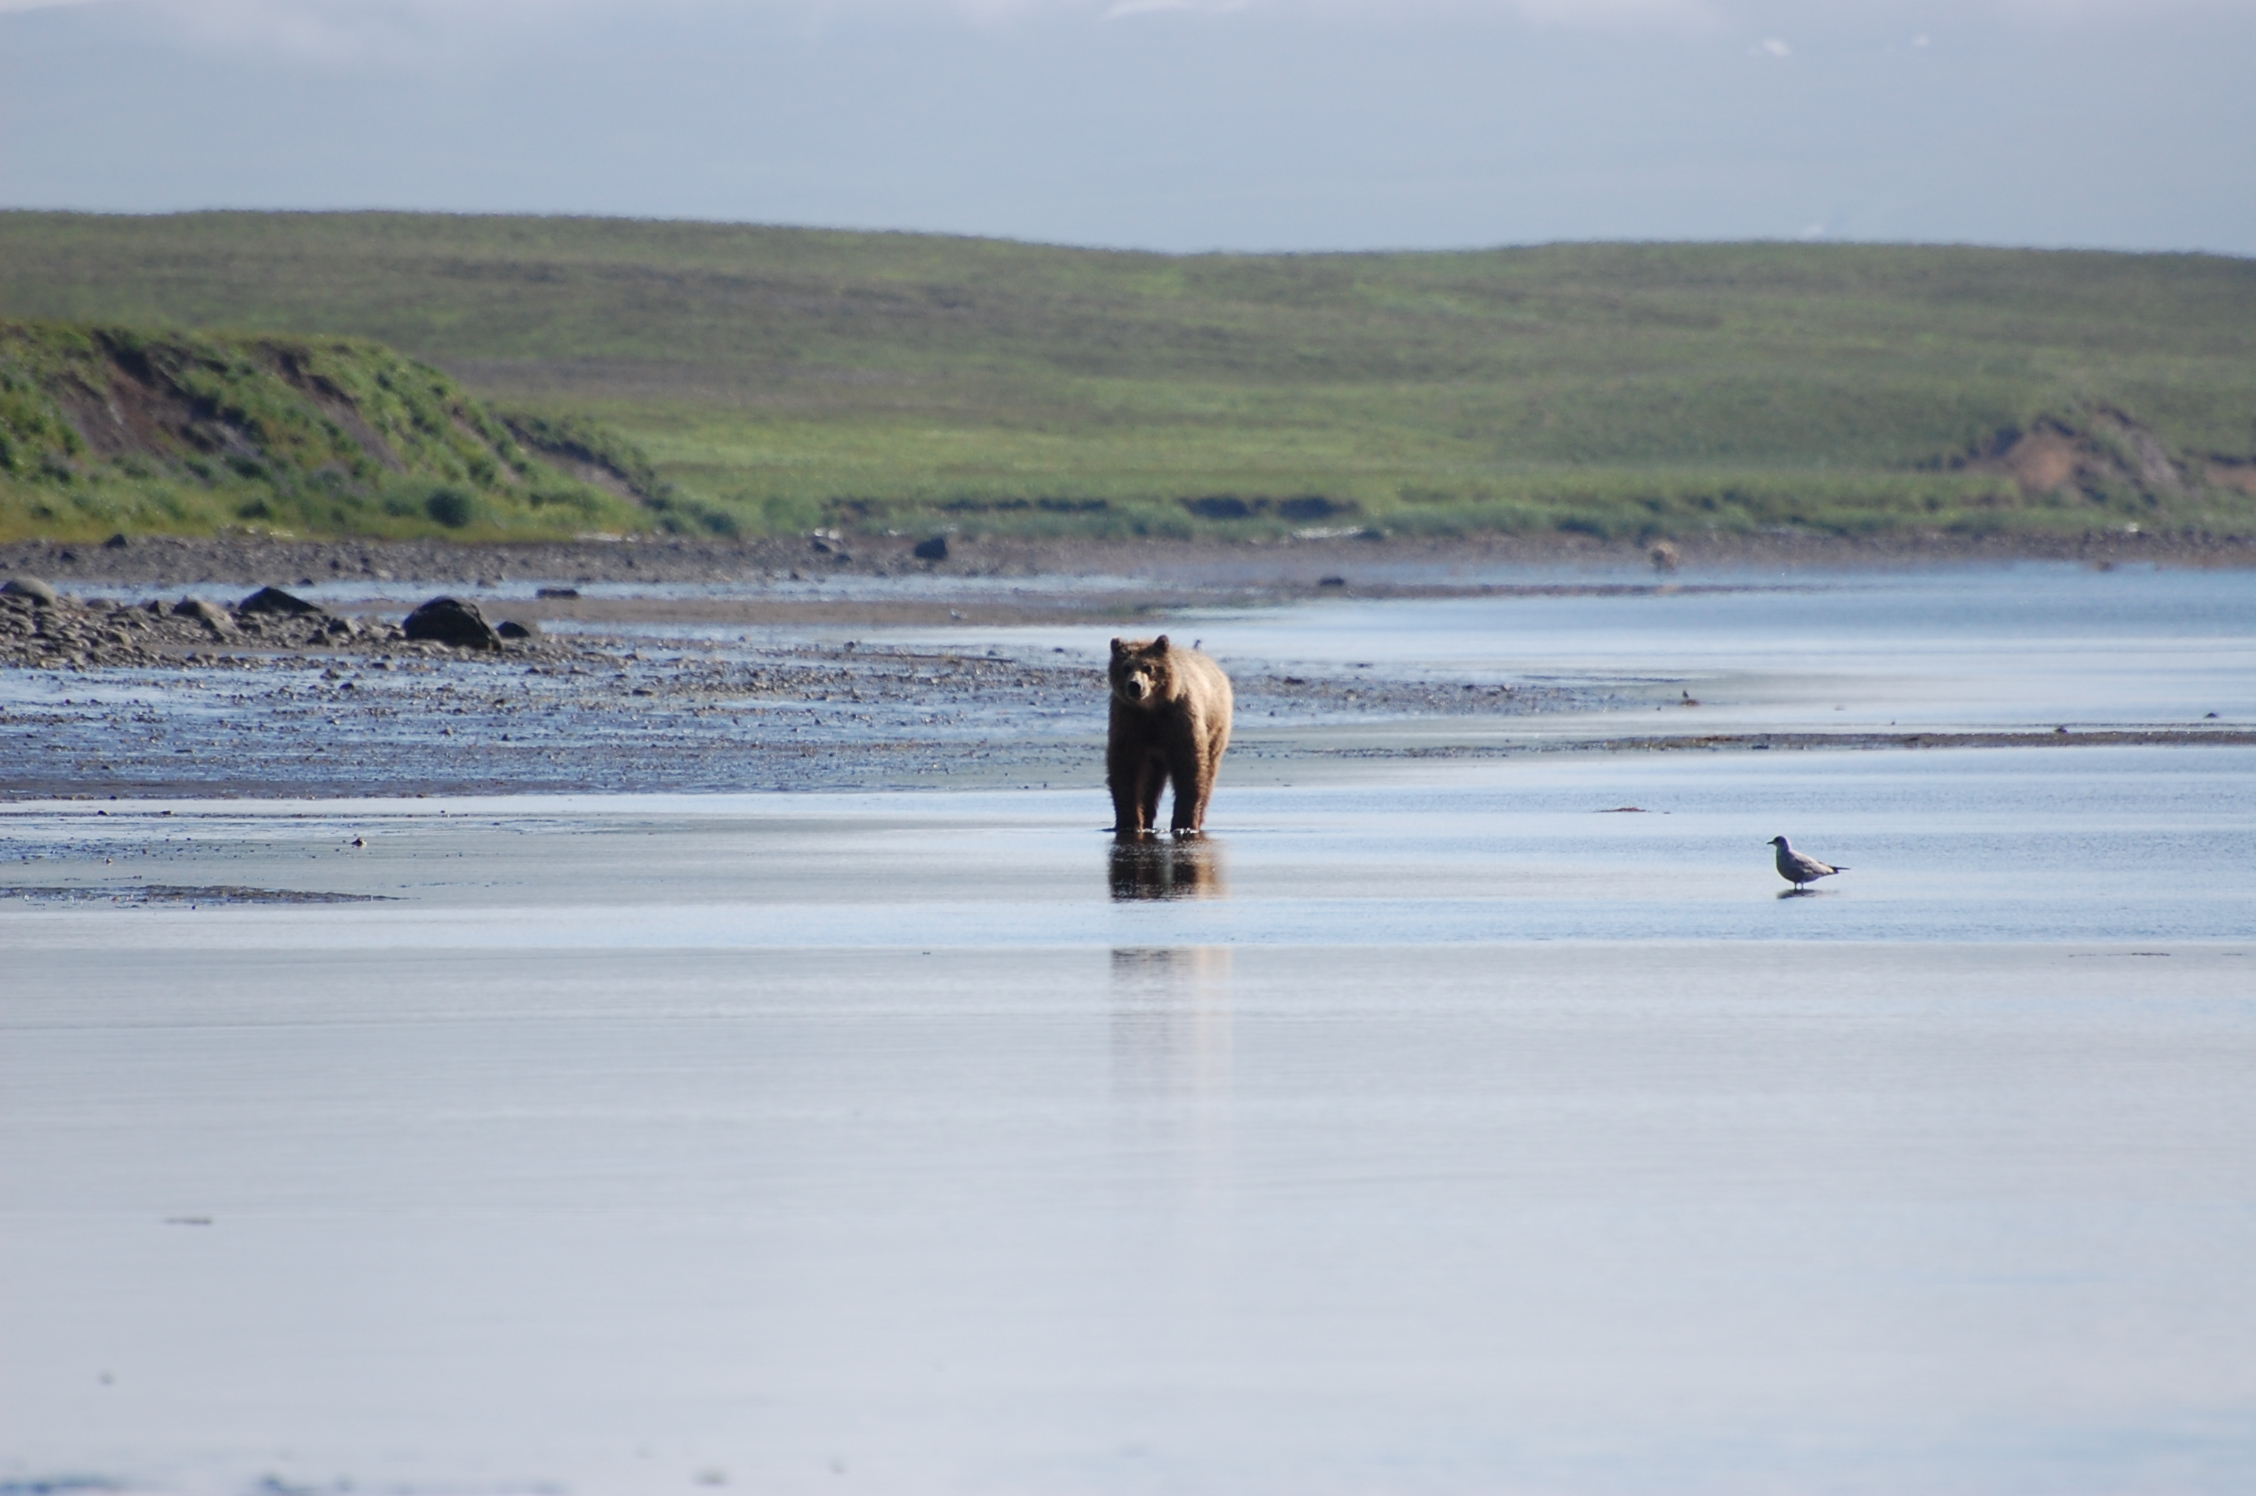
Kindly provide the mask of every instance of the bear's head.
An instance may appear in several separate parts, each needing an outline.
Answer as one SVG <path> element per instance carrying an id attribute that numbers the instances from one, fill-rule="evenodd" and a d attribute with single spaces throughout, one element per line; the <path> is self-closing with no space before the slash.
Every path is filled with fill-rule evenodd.
<path id="1" fill-rule="evenodd" d="M 1133 706 L 1152 706 L 1173 696 L 1174 666 L 1169 638 L 1162 635 L 1150 641 L 1126 641 L 1115 637 L 1111 642 L 1110 685 L 1115 698 Z"/>

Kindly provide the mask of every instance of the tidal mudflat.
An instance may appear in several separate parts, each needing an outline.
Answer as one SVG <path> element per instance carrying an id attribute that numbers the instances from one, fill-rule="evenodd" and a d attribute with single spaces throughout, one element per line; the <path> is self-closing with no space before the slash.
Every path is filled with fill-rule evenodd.
<path id="1" fill-rule="evenodd" d="M 1052 728 L 1059 782 L 1026 788 L 1021 763 L 928 791 L 19 799 L 1 808 L 0 987 L 0 1481 L 162 1490 L 757 1491 L 2228 1492 L 2256 1461 L 2256 759 L 2249 589 L 2053 569 L 1953 610 L 1921 576 L 1687 595 L 1529 595 L 1507 625 L 1410 598 L 1173 615 L 1246 674 L 1340 684 L 1296 717 L 1249 717 L 1205 842 L 1115 846 L 1077 717 Z M 861 647 L 1031 661 L 1086 641 L 1043 621 L 865 634 Z M 1414 699 L 1473 686 L 1558 691 L 1546 712 L 1420 712 Z M 1778 832 L 1852 872 L 1788 895 L 1763 845 Z M 962 729 L 960 756 L 1023 731 L 1009 715 Z"/>

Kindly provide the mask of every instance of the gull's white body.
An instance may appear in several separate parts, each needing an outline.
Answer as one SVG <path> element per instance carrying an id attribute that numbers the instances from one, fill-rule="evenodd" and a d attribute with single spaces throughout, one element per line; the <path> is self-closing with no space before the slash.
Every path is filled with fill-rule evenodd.
<path id="1" fill-rule="evenodd" d="M 1776 848 L 1776 866 L 1779 874 L 1798 889 L 1809 882 L 1847 870 L 1815 859 L 1794 850 L 1785 836 L 1781 835 L 1773 838 L 1770 844 Z"/>

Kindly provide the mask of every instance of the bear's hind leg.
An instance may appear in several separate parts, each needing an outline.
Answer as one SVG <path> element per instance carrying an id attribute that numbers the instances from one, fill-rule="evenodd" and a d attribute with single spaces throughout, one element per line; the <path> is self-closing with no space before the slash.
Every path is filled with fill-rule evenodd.
<path id="1" fill-rule="evenodd" d="M 1174 788 L 1170 827 L 1175 834 L 1199 833 L 1202 829 L 1210 789 L 1209 778 L 1194 749 L 1174 753 L 1170 769 Z"/>
<path id="2" fill-rule="evenodd" d="M 1192 830 L 1202 832 L 1229 738 L 1229 726 L 1226 721 L 1216 729 L 1210 730 L 1203 745 L 1204 757 L 1194 756 L 1194 781 L 1196 788 L 1189 826 Z M 1180 798 L 1182 781 L 1178 778 L 1178 794 Z"/>

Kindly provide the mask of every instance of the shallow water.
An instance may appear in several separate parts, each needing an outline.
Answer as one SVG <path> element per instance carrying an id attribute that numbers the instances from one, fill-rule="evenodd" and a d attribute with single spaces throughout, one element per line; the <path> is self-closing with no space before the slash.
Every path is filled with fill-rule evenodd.
<path id="1" fill-rule="evenodd" d="M 212 1496 L 257 1490 L 1083 1492 L 2239 1492 L 2256 1458 L 2256 747 L 1521 754 L 1467 762 L 1284 755 L 1225 783 L 1207 842 L 1114 845 L 1098 787 L 1022 792 L 85 802 L 0 806 L 0 1492 L 77 1479 Z M 1373 604 L 1188 620 L 1214 647 L 1415 672 L 1487 669 L 1513 650 L 1602 676 L 1744 664 L 1699 689 L 1766 728 L 1818 709 L 1838 680 L 1890 681 L 1939 714 L 1966 680 L 2035 682 L 1962 720 L 2015 722 L 2079 679 L 2049 631 L 2097 616 L 2126 653 L 2190 667 L 2085 673 L 2086 716 L 2115 722 L 2249 698 L 2243 595 L 2044 572 L 2019 631 L 2009 609 L 1934 625 L 1917 577 L 1816 654 L 1760 640 L 1788 593 L 1639 614 L 1640 598 Z M 1787 895 L 1764 842 L 1779 832 L 1851 871 Z"/>
<path id="2" fill-rule="evenodd" d="M 283 1483 L 444 1490 L 677 1490 L 718 1479 L 760 1490 L 2234 1491 L 2256 1456 L 2256 1090 L 2256 751 L 2102 750 L 1522 759 L 1237 793 L 1208 845 L 1114 848 L 1079 795 L 811 796 L 16 807 L 3 818 L 22 882 L 99 891 L 136 871 L 174 886 L 386 893 L 388 904 L 112 908 L 47 896 L 0 911 L 15 971 L 0 1011 L 11 1150 L 0 1184 L 0 1433 L 18 1479 L 76 1472 L 198 1493 Z M 1788 824 L 1854 868 L 1820 896 L 1781 899 L 1761 839 Z"/>
<path id="3" fill-rule="evenodd" d="M 1543 940 L 2216 941 L 2256 936 L 2256 749 L 2092 748 L 2070 750 L 1556 756 L 1326 772 L 1306 784 L 1231 788 L 1202 842 L 1116 845 L 1102 831 L 1109 808 L 1095 789 L 892 795 L 494 797 L 478 800 L 79 803 L 0 810 L 15 886 L 104 896 L 139 879 L 176 887 L 276 887 L 395 898 L 403 909 L 274 914 L 268 939 L 315 950 L 407 939 L 436 947 L 1107 946 L 1121 944 L 1409 945 Z M 1773 872 L 1768 837 L 1779 834 L 1851 871 L 1797 896 Z M 87 903 L 48 891 L 19 901 L 39 909 Z M 202 940 L 193 920 L 168 939 Z"/>

